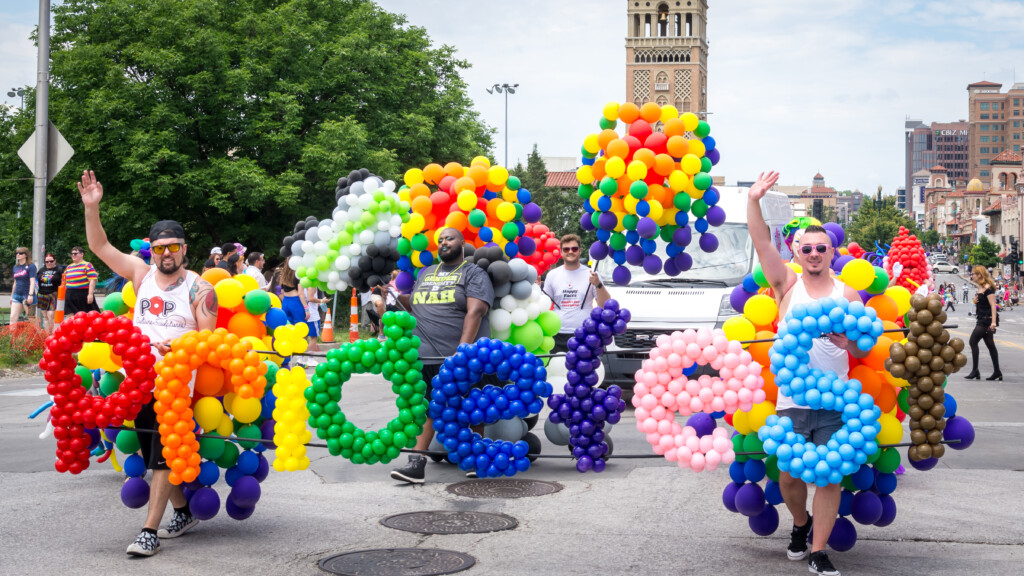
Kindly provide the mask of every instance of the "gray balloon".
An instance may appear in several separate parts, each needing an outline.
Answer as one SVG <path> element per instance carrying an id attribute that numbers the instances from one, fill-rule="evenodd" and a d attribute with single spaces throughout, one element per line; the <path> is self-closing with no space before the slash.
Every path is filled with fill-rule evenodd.
<path id="1" fill-rule="evenodd" d="M 545 420 L 544 430 L 546 438 L 555 445 L 568 446 L 570 437 L 569 430 L 565 424 L 556 424 L 549 420 Z"/>
<path id="2" fill-rule="evenodd" d="M 527 424 L 520 418 L 514 418 L 507 420 L 500 420 L 492 424 L 485 425 L 484 430 L 484 436 L 491 439 L 513 442 L 520 440 L 527 433 Z"/>
<path id="3" fill-rule="evenodd" d="M 536 284 L 537 282 L 538 274 L 536 268 L 531 266 L 528 268 L 527 281 L 531 284 Z"/>
<path id="4" fill-rule="evenodd" d="M 495 299 L 498 299 L 504 296 L 509 294 L 511 290 L 511 283 L 506 283 L 493 287 Z"/>
<path id="5" fill-rule="evenodd" d="M 532 284 L 524 279 L 520 281 L 511 283 L 511 295 L 518 300 L 524 300 L 529 298 L 532 292 Z"/>
<path id="6" fill-rule="evenodd" d="M 491 261 L 487 268 L 487 272 L 491 276 L 492 280 L 495 285 L 508 283 L 511 278 L 511 272 L 510 265 L 503 261 Z"/>
<path id="7" fill-rule="evenodd" d="M 382 231 L 378 230 L 375 234 L 374 239 L 374 245 L 375 245 L 381 248 L 386 248 L 389 244 L 391 239 L 390 235 L 388 231 Z"/>
<path id="8" fill-rule="evenodd" d="M 518 259 L 512 259 L 508 264 L 511 271 L 511 278 L 512 282 L 518 282 L 526 279 L 528 274 L 530 267 L 524 260 Z"/>
<path id="9" fill-rule="evenodd" d="M 350 185 L 350 194 L 356 196 L 361 196 L 364 192 L 364 186 L 363 182 L 356 182 Z"/>
<path id="10" fill-rule="evenodd" d="M 317 227 L 313 226 L 306 230 L 304 237 L 306 241 L 307 240 L 315 243 L 319 238 L 317 234 Z"/>

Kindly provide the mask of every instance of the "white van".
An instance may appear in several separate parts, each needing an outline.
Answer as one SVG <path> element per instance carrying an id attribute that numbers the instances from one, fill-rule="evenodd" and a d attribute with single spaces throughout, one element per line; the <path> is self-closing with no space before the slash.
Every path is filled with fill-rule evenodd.
<path id="1" fill-rule="evenodd" d="M 726 222 L 711 229 L 719 241 L 719 248 L 713 253 L 702 252 L 697 244 L 699 235 L 695 233 L 687 252 L 693 259 L 693 268 L 673 278 L 664 273 L 649 275 L 640 267 L 631 265 L 632 280 L 629 286 L 616 286 L 612 281 L 612 273 L 616 265 L 610 258 L 602 260 L 596 268 L 613 299 L 632 313 L 626 334 L 617 336 L 604 357 L 605 385 L 617 384 L 631 390 L 634 380 L 634 375 L 658 335 L 691 328 L 719 328 L 730 317 L 739 313 L 730 306 L 730 293 L 755 266 L 757 259 L 746 223 L 747 187 L 717 187 L 721 195 L 719 204 L 726 212 Z M 792 212 L 787 195 L 769 191 L 761 201 L 762 212 L 772 234 L 773 242 L 785 259 L 792 257 L 784 243 L 783 228 L 792 218 Z M 659 239 L 660 249 L 665 244 Z"/>

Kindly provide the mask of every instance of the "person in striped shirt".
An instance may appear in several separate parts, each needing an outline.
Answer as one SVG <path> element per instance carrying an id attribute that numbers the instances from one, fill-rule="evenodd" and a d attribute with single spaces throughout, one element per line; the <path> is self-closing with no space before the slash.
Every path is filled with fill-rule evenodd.
<path id="1" fill-rule="evenodd" d="M 65 299 L 65 315 L 69 317 L 80 311 L 100 310 L 95 301 L 95 291 L 98 275 L 92 264 L 84 260 L 84 249 L 78 245 L 71 249 L 72 264 L 68 265 L 65 271 L 66 294 Z"/>

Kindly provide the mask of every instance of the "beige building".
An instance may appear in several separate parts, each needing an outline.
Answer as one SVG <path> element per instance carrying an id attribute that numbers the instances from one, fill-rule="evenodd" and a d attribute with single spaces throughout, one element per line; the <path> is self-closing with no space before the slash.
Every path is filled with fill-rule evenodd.
<path id="1" fill-rule="evenodd" d="M 626 100 L 640 106 L 648 101 L 663 105 L 672 104 L 681 112 L 695 112 L 703 117 L 707 109 L 706 98 L 708 46 L 706 32 L 708 6 L 706 0 L 628 0 L 627 6 L 626 69 Z"/>
<path id="2" fill-rule="evenodd" d="M 991 163 L 998 155 L 1007 150 L 1019 153 L 1024 142 L 1024 83 L 1016 83 L 1006 92 L 1001 92 L 1001 83 L 983 81 L 970 84 L 967 88 L 969 95 L 969 138 L 968 161 L 969 178 L 980 180 L 985 186 L 991 186 L 993 182 L 993 171 Z"/>
<path id="3" fill-rule="evenodd" d="M 833 215 L 837 218 L 841 216 L 837 209 L 837 193 L 834 188 L 827 187 L 823 176 L 818 172 L 813 178 L 811 186 L 795 186 L 777 185 L 774 189 L 787 195 L 790 202 L 794 217 L 817 217 L 823 220 L 831 220 Z M 821 211 L 816 215 L 815 208 L 816 203 Z"/>

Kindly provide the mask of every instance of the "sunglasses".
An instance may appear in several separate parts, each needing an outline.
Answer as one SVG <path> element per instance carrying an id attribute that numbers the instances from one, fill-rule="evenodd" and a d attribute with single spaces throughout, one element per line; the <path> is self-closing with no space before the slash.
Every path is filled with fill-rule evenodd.
<path id="1" fill-rule="evenodd" d="M 174 244 L 166 245 L 157 245 L 151 246 L 151 250 L 153 254 L 160 255 L 164 254 L 166 250 L 172 253 L 176 253 L 180 251 L 183 246 L 179 243 Z"/>
<path id="2" fill-rule="evenodd" d="M 74 251 L 70 253 L 73 257 L 75 255 L 79 255 L 84 254 L 81 252 Z"/>
<path id="3" fill-rule="evenodd" d="M 575 253 L 580 251 L 580 247 L 576 246 L 572 246 L 574 247 L 568 247 L 562 248 L 562 252 Z"/>
<path id="4" fill-rule="evenodd" d="M 54 263 L 55 261 L 56 260 L 48 259 L 43 262 L 48 263 Z"/>
<path id="5" fill-rule="evenodd" d="M 828 245 L 822 244 L 818 244 L 813 246 L 801 246 L 801 252 L 806 255 L 811 254 L 812 250 L 816 251 L 820 254 L 826 253 L 828 249 Z"/>

